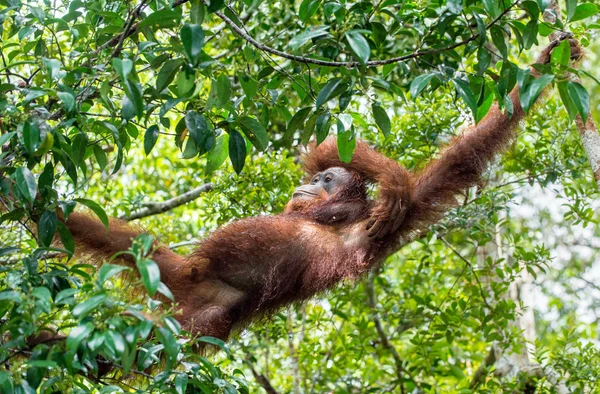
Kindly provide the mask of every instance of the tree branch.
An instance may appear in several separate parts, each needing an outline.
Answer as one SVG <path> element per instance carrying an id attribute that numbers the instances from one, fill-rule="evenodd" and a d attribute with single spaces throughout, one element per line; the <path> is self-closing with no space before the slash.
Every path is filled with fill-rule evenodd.
<path id="1" fill-rule="evenodd" d="M 145 207 L 129 215 L 120 215 L 119 218 L 123 220 L 129 221 L 162 213 L 187 203 L 196 199 L 202 194 L 213 189 L 213 183 L 207 183 L 196 188 L 163 202 L 153 202 L 145 204 Z"/>
<path id="2" fill-rule="evenodd" d="M 266 392 L 268 394 L 279 394 L 276 389 L 272 386 L 270 382 L 266 376 L 257 372 L 254 368 L 252 364 L 249 360 L 246 360 L 246 363 L 250 369 L 255 379 L 263 388 Z"/>
<path id="3" fill-rule="evenodd" d="M 290 54 L 270 47 L 259 42 L 245 32 L 245 26 L 240 27 L 234 22 L 220 11 L 215 11 L 215 15 L 222 19 L 229 27 L 256 48 L 274 55 L 303 63 L 309 63 L 324 66 L 353 68 L 361 66 L 361 62 L 355 61 L 342 62 L 340 61 L 328 61 Z M 443 48 L 425 50 L 413 52 L 413 53 L 389 59 L 368 61 L 366 67 L 375 67 L 383 65 L 395 63 L 423 56 L 432 55 L 448 51 L 467 44 L 479 37 L 478 32 L 467 39 Z M 496 23 L 514 7 L 520 0 L 517 0 L 512 4 L 487 26 L 488 29 Z"/>
<path id="4" fill-rule="evenodd" d="M 275 49 L 259 42 L 249 35 L 245 30 L 246 29 L 244 25 L 239 26 L 232 20 L 220 11 L 215 11 L 214 14 L 224 21 L 231 29 L 259 50 L 264 51 L 283 58 L 303 63 L 334 67 L 346 67 L 350 68 L 362 66 L 359 61 L 328 61 L 302 56 L 295 55 Z M 411 59 L 445 52 L 467 44 L 477 39 L 480 35 L 477 32 L 467 39 L 443 48 L 424 50 L 401 56 L 383 60 L 374 60 L 366 62 L 366 67 L 375 67 L 388 64 L 396 63 Z M 516 0 L 486 27 L 488 29 L 494 25 L 522 0 Z M 174 8 L 187 2 L 190 0 L 177 0 L 173 2 L 172 7 Z"/>

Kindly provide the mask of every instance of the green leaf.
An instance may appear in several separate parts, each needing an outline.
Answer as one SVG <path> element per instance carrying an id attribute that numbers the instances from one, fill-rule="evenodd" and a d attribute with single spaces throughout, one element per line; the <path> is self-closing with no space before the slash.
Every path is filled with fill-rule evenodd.
<path id="1" fill-rule="evenodd" d="M 340 111 L 344 111 L 347 108 L 351 101 L 352 97 L 352 90 L 345 90 L 339 97 L 339 105 Z"/>
<path id="2" fill-rule="evenodd" d="M 146 156 L 151 152 L 157 141 L 159 134 L 159 127 L 156 125 L 151 125 L 146 131 L 144 137 L 144 149 Z"/>
<path id="3" fill-rule="evenodd" d="M 23 125 L 22 135 L 23 137 L 23 143 L 25 148 L 28 153 L 32 154 L 40 147 L 41 143 L 41 132 L 36 122 L 26 121 Z"/>
<path id="4" fill-rule="evenodd" d="M 413 99 L 417 97 L 429 83 L 432 79 L 435 76 L 432 74 L 423 74 L 418 76 L 411 82 L 410 89 L 410 93 L 413 98 Z"/>
<path id="5" fill-rule="evenodd" d="M 74 239 L 70 231 L 66 225 L 62 222 L 58 222 L 57 227 L 61 242 L 64 247 L 69 253 L 70 257 L 74 254 L 75 244 Z"/>
<path id="6" fill-rule="evenodd" d="M 527 1 L 523 1 L 520 5 L 520 9 L 521 8 L 527 11 L 532 19 L 538 19 L 539 17 L 540 12 L 540 8 L 537 2 L 532 0 L 525 0 Z"/>
<path id="7" fill-rule="evenodd" d="M 178 26 L 181 16 L 180 12 L 175 11 L 168 8 L 163 8 L 143 18 L 138 25 L 139 30 L 144 27 L 148 27 L 153 30 L 157 30 L 157 29 L 174 27 Z"/>
<path id="8" fill-rule="evenodd" d="M 568 66 L 570 59 L 571 55 L 570 48 L 570 44 L 568 40 L 564 40 L 556 47 L 552 50 L 551 57 L 551 63 L 559 65 Z"/>
<path id="9" fill-rule="evenodd" d="M 174 79 L 177 72 L 183 63 L 182 59 L 174 59 L 170 60 L 167 60 L 162 67 L 157 76 L 156 83 L 156 90 L 161 93 Z"/>
<path id="10" fill-rule="evenodd" d="M 318 9 L 319 3 L 320 5 L 320 0 L 303 0 L 299 8 L 298 16 L 302 22 L 306 22 L 309 18 L 315 14 Z"/>
<path id="11" fill-rule="evenodd" d="M 64 77 L 67 74 L 61 70 L 62 66 L 61 62 L 56 59 L 51 59 L 43 58 L 42 60 L 46 68 L 46 70 L 49 76 L 50 80 L 56 81 Z"/>
<path id="12" fill-rule="evenodd" d="M 352 51 L 357 57 L 361 64 L 365 65 L 368 61 L 370 57 L 370 47 L 368 42 L 365 38 L 360 32 L 356 31 L 350 31 L 345 34 L 345 36 Z"/>
<path id="13" fill-rule="evenodd" d="M 295 51 L 297 50 L 309 41 L 313 39 L 320 38 L 327 38 L 332 36 L 328 32 L 329 26 L 321 26 L 316 28 L 308 30 L 302 33 L 295 36 L 289 41 L 289 45 L 292 50 Z"/>
<path id="14" fill-rule="evenodd" d="M 229 349 L 224 341 L 214 337 L 206 336 L 201 336 L 203 337 L 199 337 L 195 340 L 198 342 L 206 343 L 217 346 L 218 347 L 224 351 L 227 355 L 231 356 L 230 350 Z"/>
<path id="15" fill-rule="evenodd" d="M 354 132 L 352 128 L 345 130 L 341 120 L 338 120 L 338 133 L 337 137 L 338 153 L 340 160 L 345 163 L 350 163 L 352 159 L 353 154 L 356 147 L 356 140 Z"/>
<path id="16" fill-rule="evenodd" d="M 269 142 L 266 130 L 264 126 L 257 120 L 248 116 L 241 116 L 238 120 L 240 126 L 242 130 L 246 136 L 255 147 L 260 151 L 264 151 L 267 147 Z"/>
<path id="17" fill-rule="evenodd" d="M 209 4 L 207 8 L 207 11 L 210 13 L 217 11 L 225 6 L 224 1 L 225 0 L 210 0 Z"/>
<path id="18" fill-rule="evenodd" d="M 0 301 L 12 301 L 18 303 L 22 302 L 22 298 L 21 294 L 15 291 L 5 291 L 7 290 L 0 292 Z"/>
<path id="19" fill-rule="evenodd" d="M 40 89 L 30 89 L 23 100 L 23 105 L 26 105 L 32 101 L 38 98 L 49 94 L 45 91 Z"/>
<path id="20" fill-rule="evenodd" d="M 205 174 L 209 174 L 213 172 L 219 168 L 224 162 L 228 156 L 229 152 L 228 148 L 229 138 L 229 134 L 223 134 L 216 139 L 216 143 L 213 149 L 209 151 L 206 157 L 207 160 L 205 170 Z"/>
<path id="21" fill-rule="evenodd" d="M 123 83 L 127 79 L 129 75 L 133 70 L 134 66 L 133 62 L 129 59 L 112 58 L 112 62 L 113 66 L 117 72 L 120 77 Z"/>
<path id="22" fill-rule="evenodd" d="M 145 108 L 142 94 L 142 90 L 141 86 L 137 83 L 133 82 L 129 80 L 124 80 L 123 85 L 126 95 L 129 99 L 133 105 L 135 113 L 139 119 L 143 117 Z"/>
<path id="23" fill-rule="evenodd" d="M 193 24 L 201 25 L 203 23 L 205 16 L 205 8 L 204 4 L 202 0 L 193 0 L 190 2 L 191 4 L 190 19 Z"/>
<path id="24" fill-rule="evenodd" d="M 7 247 L 3 248 L 0 248 L 0 257 L 6 256 L 17 252 L 21 251 L 21 248 L 17 247 Z"/>
<path id="25" fill-rule="evenodd" d="M 203 154 L 209 151 L 214 147 L 215 141 L 215 136 L 213 131 L 210 127 L 207 119 L 202 115 L 194 111 L 188 111 L 185 117 L 185 123 L 190 135 L 194 142 L 199 154 Z"/>
<path id="26" fill-rule="evenodd" d="M 68 113 L 72 112 L 75 108 L 75 97 L 71 94 L 72 93 L 59 91 L 57 94 L 60 99 L 63 103 L 66 111 Z"/>
<path id="27" fill-rule="evenodd" d="M 162 282 L 160 282 L 157 289 L 158 292 L 167 298 L 172 301 L 176 301 L 174 299 L 174 297 L 170 289 Z"/>
<path id="28" fill-rule="evenodd" d="M 568 82 L 567 89 L 569 96 L 570 97 L 582 118 L 585 125 L 587 121 L 590 109 L 590 100 L 589 95 L 586 89 L 580 84 L 576 82 Z"/>
<path id="29" fill-rule="evenodd" d="M 237 130 L 231 129 L 229 132 L 229 156 L 234 169 L 236 173 L 240 174 L 244 166 L 246 157 L 246 143 L 243 137 Z"/>
<path id="30" fill-rule="evenodd" d="M 274 68 L 270 66 L 266 66 L 259 72 L 257 76 L 257 80 L 260 80 L 268 76 L 274 72 L 275 70 Z"/>
<path id="31" fill-rule="evenodd" d="M 102 147 L 96 144 L 94 144 L 92 148 L 94 153 L 94 155 L 99 166 L 102 172 L 105 168 L 107 164 L 107 158 L 106 154 L 102 148 Z"/>
<path id="32" fill-rule="evenodd" d="M 71 148 L 72 152 L 71 156 L 75 165 L 80 166 L 84 160 L 88 142 L 87 134 L 80 132 L 74 136 L 72 140 L 72 144 Z"/>
<path id="33" fill-rule="evenodd" d="M 567 21 L 571 21 L 571 20 L 575 14 L 577 6 L 577 0 L 566 0 L 567 20 Z"/>
<path id="34" fill-rule="evenodd" d="M 193 158 L 197 156 L 199 152 L 199 150 L 193 138 L 188 138 L 187 142 L 184 149 L 182 153 L 182 158 L 185 159 L 189 159 Z"/>
<path id="35" fill-rule="evenodd" d="M 506 39 L 505 31 L 501 28 L 497 26 L 492 26 L 490 30 L 491 37 L 494 44 L 504 59 L 506 59 L 508 55 L 508 47 Z"/>
<path id="36" fill-rule="evenodd" d="M 19 167 L 16 171 L 16 181 L 17 187 L 20 192 L 27 201 L 32 205 L 37 195 L 37 184 L 35 179 L 32 173 L 28 168 L 24 167 Z"/>
<path id="37" fill-rule="evenodd" d="M 176 376 L 174 381 L 176 393 L 179 394 L 185 394 L 188 382 L 188 375 L 185 373 L 178 373 Z"/>
<path id="38" fill-rule="evenodd" d="M 59 292 L 55 297 L 55 303 L 58 304 L 70 304 L 70 303 L 75 301 L 74 296 L 75 294 L 79 293 L 79 289 L 68 288 Z"/>
<path id="39" fill-rule="evenodd" d="M 461 13 L 463 8 L 462 4 L 462 0 L 447 0 L 446 4 L 449 12 L 453 14 L 457 15 Z"/>
<path id="40" fill-rule="evenodd" d="M 488 112 L 492 105 L 494 100 L 494 94 L 490 93 L 484 99 L 481 105 L 477 108 L 477 112 L 475 120 L 478 124 Z M 509 117 L 512 117 L 512 113 L 511 111 Z M 512 101 L 509 102 L 512 104 Z"/>
<path id="41" fill-rule="evenodd" d="M 219 108 L 223 108 L 229 101 L 232 92 L 231 87 L 231 83 L 229 77 L 225 74 L 221 74 L 217 79 L 217 95 L 216 106 Z"/>
<path id="42" fill-rule="evenodd" d="M 132 346 L 126 345 L 121 357 L 121 365 L 123 369 L 123 372 L 126 376 L 130 370 L 135 360 L 137 352 L 135 351 L 137 350 L 135 345 Z"/>
<path id="43" fill-rule="evenodd" d="M 136 262 L 136 265 L 142 277 L 142 281 L 150 296 L 154 296 L 157 290 L 158 286 L 160 282 L 160 270 L 158 266 L 154 261 L 147 259 L 141 259 Z"/>
<path id="44" fill-rule="evenodd" d="M 307 118 L 312 111 L 312 107 L 304 107 L 297 111 L 292 117 L 288 123 L 286 132 L 285 134 L 291 138 L 294 132 L 302 128 Z"/>
<path id="45" fill-rule="evenodd" d="M 258 82 L 249 76 L 241 72 L 238 72 L 238 77 L 241 86 L 247 98 L 250 99 L 254 98 L 258 90 Z"/>
<path id="46" fill-rule="evenodd" d="M 102 284 L 106 282 L 110 278 L 114 276 L 123 271 L 129 268 L 125 266 L 105 263 L 99 268 L 98 279 L 99 283 Z"/>
<path id="47" fill-rule="evenodd" d="M 15 131 L 0 135 L 0 146 L 2 146 L 14 136 L 17 134 L 16 131 Z"/>
<path id="48" fill-rule="evenodd" d="M 585 4 L 580 4 L 576 7 L 575 11 L 570 19 L 570 22 L 574 22 L 582 20 L 594 15 L 599 12 L 599 8 L 596 4 L 590 3 L 583 3 Z"/>
<path id="49" fill-rule="evenodd" d="M 319 107 L 342 93 L 347 90 L 348 84 L 344 82 L 341 78 L 333 78 L 328 81 L 322 88 L 317 96 L 316 101 L 316 107 L 319 108 Z"/>
<path id="50" fill-rule="evenodd" d="M 466 81 L 459 79 L 453 79 L 452 82 L 454 85 L 458 94 L 465 102 L 472 112 L 474 118 L 476 118 L 477 112 L 477 101 L 473 94 L 469 85 Z"/>
<path id="51" fill-rule="evenodd" d="M 385 138 L 389 137 L 391 130 L 391 122 L 384 108 L 378 104 L 373 104 L 372 107 L 373 116 L 378 127 L 381 131 L 384 134 Z"/>
<path id="52" fill-rule="evenodd" d="M 163 345 L 167 363 L 167 368 L 170 369 L 176 360 L 177 355 L 179 352 L 179 346 L 171 331 L 166 328 L 162 327 L 156 327 L 155 332 L 156 336 Z"/>
<path id="53" fill-rule="evenodd" d="M 55 368 L 59 366 L 56 362 L 48 360 L 28 360 L 26 364 L 32 367 L 41 368 Z"/>
<path id="54" fill-rule="evenodd" d="M 108 217 L 102 207 L 95 202 L 91 200 L 82 198 L 78 198 L 73 201 L 75 201 L 86 206 L 94 212 L 105 226 L 108 232 L 108 228 L 109 222 Z"/>
<path id="55" fill-rule="evenodd" d="M 371 22 L 371 28 L 373 40 L 378 47 L 381 47 L 382 44 L 384 44 L 387 37 L 388 33 L 384 25 L 378 22 Z M 384 76 L 386 75 L 385 71 L 384 73 L 383 72 Z M 392 64 L 393 67 L 396 64 Z"/>
<path id="56" fill-rule="evenodd" d="M 331 115 L 328 111 L 318 116 L 316 120 L 316 140 L 317 146 L 326 139 L 329 133 Z"/>
<path id="57" fill-rule="evenodd" d="M 483 76 L 487 70 L 491 63 L 492 57 L 489 51 L 485 46 L 481 46 L 478 50 L 477 55 L 477 76 Z"/>
<path id="58" fill-rule="evenodd" d="M 42 246 L 48 247 L 51 245 L 57 226 L 57 216 L 55 212 L 51 211 L 45 211 L 42 215 L 38 224 L 38 237 L 40 242 Z"/>
<path id="59" fill-rule="evenodd" d="M 537 19 L 531 19 L 527 24 L 523 36 L 523 45 L 525 49 L 530 49 L 536 41 L 538 33 L 539 25 Z"/>
<path id="60" fill-rule="evenodd" d="M 184 98 L 190 96 L 194 92 L 195 84 L 195 74 L 194 69 L 186 65 L 180 73 L 179 72 L 179 77 L 177 83 L 177 96 L 180 98 Z"/>
<path id="61" fill-rule="evenodd" d="M 568 81 L 562 81 L 557 83 L 557 86 L 561 100 L 567 111 L 570 120 L 573 121 L 576 117 L 578 111 L 575 105 L 568 92 Z"/>
<path id="62" fill-rule="evenodd" d="M 499 1 L 495 0 L 483 0 L 484 7 L 490 16 L 494 18 L 498 16 L 500 12 L 499 7 Z"/>
<path id="63" fill-rule="evenodd" d="M 200 25 L 192 24 L 186 24 L 181 28 L 180 35 L 183 45 L 185 54 L 193 66 L 197 66 L 199 64 L 204 44 L 204 33 Z"/>
<path id="64" fill-rule="evenodd" d="M 525 91 L 521 98 L 521 104 L 524 111 L 528 112 L 529 110 L 534 104 L 538 97 L 546 86 L 554 79 L 554 75 L 543 75 L 533 81 L 527 86 Z"/>
<path id="65" fill-rule="evenodd" d="M 94 328 L 93 323 L 89 322 L 78 326 L 74 328 L 69 332 L 66 342 L 66 350 L 69 352 L 75 353 L 76 350 L 79 344 L 93 332 Z"/>
<path id="66" fill-rule="evenodd" d="M 83 319 L 85 317 L 92 311 L 97 308 L 108 298 L 108 294 L 99 294 L 101 295 L 94 296 L 78 304 L 73 308 L 72 313 L 75 318 Z"/>

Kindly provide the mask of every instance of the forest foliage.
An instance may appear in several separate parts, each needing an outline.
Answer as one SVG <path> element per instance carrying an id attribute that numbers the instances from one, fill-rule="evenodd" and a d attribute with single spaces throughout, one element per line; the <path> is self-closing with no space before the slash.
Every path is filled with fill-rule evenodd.
<path id="1" fill-rule="evenodd" d="M 552 12 L 550 0 L 412 1 L 303 0 L 295 2 L 231 1 L 0 0 L 0 393 L 98 392 L 223 393 L 268 392 L 509 392 L 534 383 L 543 392 L 556 392 L 558 386 L 549 375 L 495 374 L 492 362 L 481 379 L 477 374 L 493 343 L 513 355 L 528 349 L 529 361 L 553 371 L 572 391 L 593 392 L 600 383 L 598 347 L 599 246 L 597 190 L 573 120 L 576 116 L 597 118 L 600 93 L 598 2 L 565 1 L 555 24 L 544 21 L 544 12 Z M 464 203 L 426 235 L 390 258 L 381 270 L 303 305 L 288 308 L 242 332 L 227 345 L 211 337 L 193 338 L 182 331 L 167 303 L 170 294 L 148 254 L 151 236 L 140 236 L 130 251 L 140 275 L 112 260 L 99 268 L 76 256 L 74 240 L 56 213 L 86 208 L 106 224 L 109 215 L 125 218 L 154 202 L 163 201 L 210 182 L 211 188 L 192 203 L 141 220 L 141 224 L 179 253 L 190 252 L 194 242 L 221 225 L 243 217 L 280 212 L 300 178 L 299 156 L 310 139 L 337 138 L 341 160 L 350 161 L 358 137 L 366 140 L 407 167 L 418 171 L 463 125 L 481 120 L 494 103 L 511 114 L 509 92 L 517 85 L 528 116 L 516 142 L 478 186 L 463 196 Z M 528 67 L 554 31 L 569 31 L 586 49 L 587 57 L 579 68 L 571 67 L 568 41 L 559 44 L 541 78 L 531 78 Z M 27 339 L 47 329 L 64 333 L 67 341 L 27 347 Z M 534 311 L 535 341 L 525 341 L 523 330 L 513 323 Z M 510 297 L 516 286 L 525 283 L 538 300 Z M 194 342 L 214 344 L 211 354 L 194 353 Z M 533 104 L 545 86 L 553 91 L 540 107 Z"/>

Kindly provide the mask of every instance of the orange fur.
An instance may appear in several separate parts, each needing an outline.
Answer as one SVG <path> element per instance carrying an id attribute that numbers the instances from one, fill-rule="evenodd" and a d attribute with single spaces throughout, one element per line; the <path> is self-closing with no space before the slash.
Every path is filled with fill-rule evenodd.
<path id="1" fill-rule="evenodd" d="M 494 105 L 482 121 L 457 138 L 417 176 L 359 141 L 351 163 L 341 163 L 334 139 L 328 139 L 319 146 L 313 145 L 303 161 L 308 175 L 334 167 L 342 167 L 354 173 L 341 193 L 310 200 L 291 201 L 283 214 L 244 219 L 220 228 L 200 244 L 196 251 L 184 258 L 158 245 L 152 257 L 159 265 L 163 281 L 168 285 L 183 310 L 177 317 L 184 327 L 196 333 L 227 339 L 231 329 L 295 301 L 305 300 L 334 286 L 342 280 L 357 278 L 382 261 L 397 248 L 402 238 L 440 219 L 445 211 L 456 204 L 456 194 L 474 185 L 495 155 L 507 147 L 516 126 L 524 116 L 516 89 L 510 94 L 515 112 L 511 119 Z M 108 256 L 130 248 L 131 240 L 142 231 L 120 221 L 111 221 L 108 233 L 99 221 L 84 214 L 73 213 L 66 222 L 78 243 L 78 247 L 98 255 Z M 374 203 L 367 199 L 365 185 L 368 181 L 379 185 L 379 198 Z M 542 54 L 541 61 L 546 62 L 549 58 L 551 47 Z"/>

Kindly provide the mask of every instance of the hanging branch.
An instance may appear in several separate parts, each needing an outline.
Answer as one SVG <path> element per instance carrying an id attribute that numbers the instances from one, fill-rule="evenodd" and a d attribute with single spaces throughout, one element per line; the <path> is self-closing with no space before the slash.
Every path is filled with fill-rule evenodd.
<path id="1" fill-rule="evenodd" d="M 214 14 L 224 21 L 231 29 L 245 40 L 258 49 L 276 56 L 302 63 L 333 67 L 345 67 L 352 68 L 361 66 L 361 63 L 357 61 L 329 61 L 291 54 L 268 46 L 259 42 L 246 32 L 246 27 L 242 24 L 238 25 L 232 20 L 220 11 L 215 11 Z M 468 38 L 443 48 L 433 49 L 418 51 L 405 55 L 383 60 L 373 60 L 366 63 L 366 67 L 374 67 L 396 63 L 420 57 L 441 53 L 466 45 L 479 37 L 479 33 L 475 33 Z M 516 0 L 486 27 L 488 29 L 494 25 L 517 5 L 522 0 Z M 177 0 L 172 3 L 172 8 L 178 7 L 190 0 Z"/>
<path id="2" fill-rule="evenodd" d="M 361 66 L 361 63 L 357 61 L 328 61 L 302 56 L 295 55 L 275 49 L 259 42 L 246 33 L 244 25 L 239 26 L 231 19 L 218 10 L 213 13 L 220 18 L 235 32 L 259 50 L 270 53 L 277 56 L 303 63 L 307 63 L 324 66 L 337 67 L 345 67 L 352 68 Z M 401 56 L 383 60 L 375 60 L 366 62 L 366 67 L 374 67 L 396 63 L 420 57 L 442 53 L 466 45 L 479 37 L 479 33 L 474 33 L 467 39 L 443 48 L 424 50 Z M 495 19 L 491 23 L 487 25 L 487 30 L 495 24 L 513 8 L 521 0 L 517 0 L 508 7 Z"/>
<path id="3" fill-rule="evenodd" d="M 596 184 L 600 189 L 600 135 L 591 113 L 590 113 L 585 124 L 579 113 L 577 114 L 575 122 L 580 135 L 581 141 L 588 158 L 592 170 Z M 551 24 L 555 24 L 557 20 L 560 20 L 560 9 L 556 0 L 551 0 L 543 15 L 544 21 Z M 561 33 L 560 31 L 556 31 L 549 35 L 550 40 L 556 40 Z M 580 79 L 577 75 L 571 74 L 569 78 L 571 81 L 579 83 Z"/>

